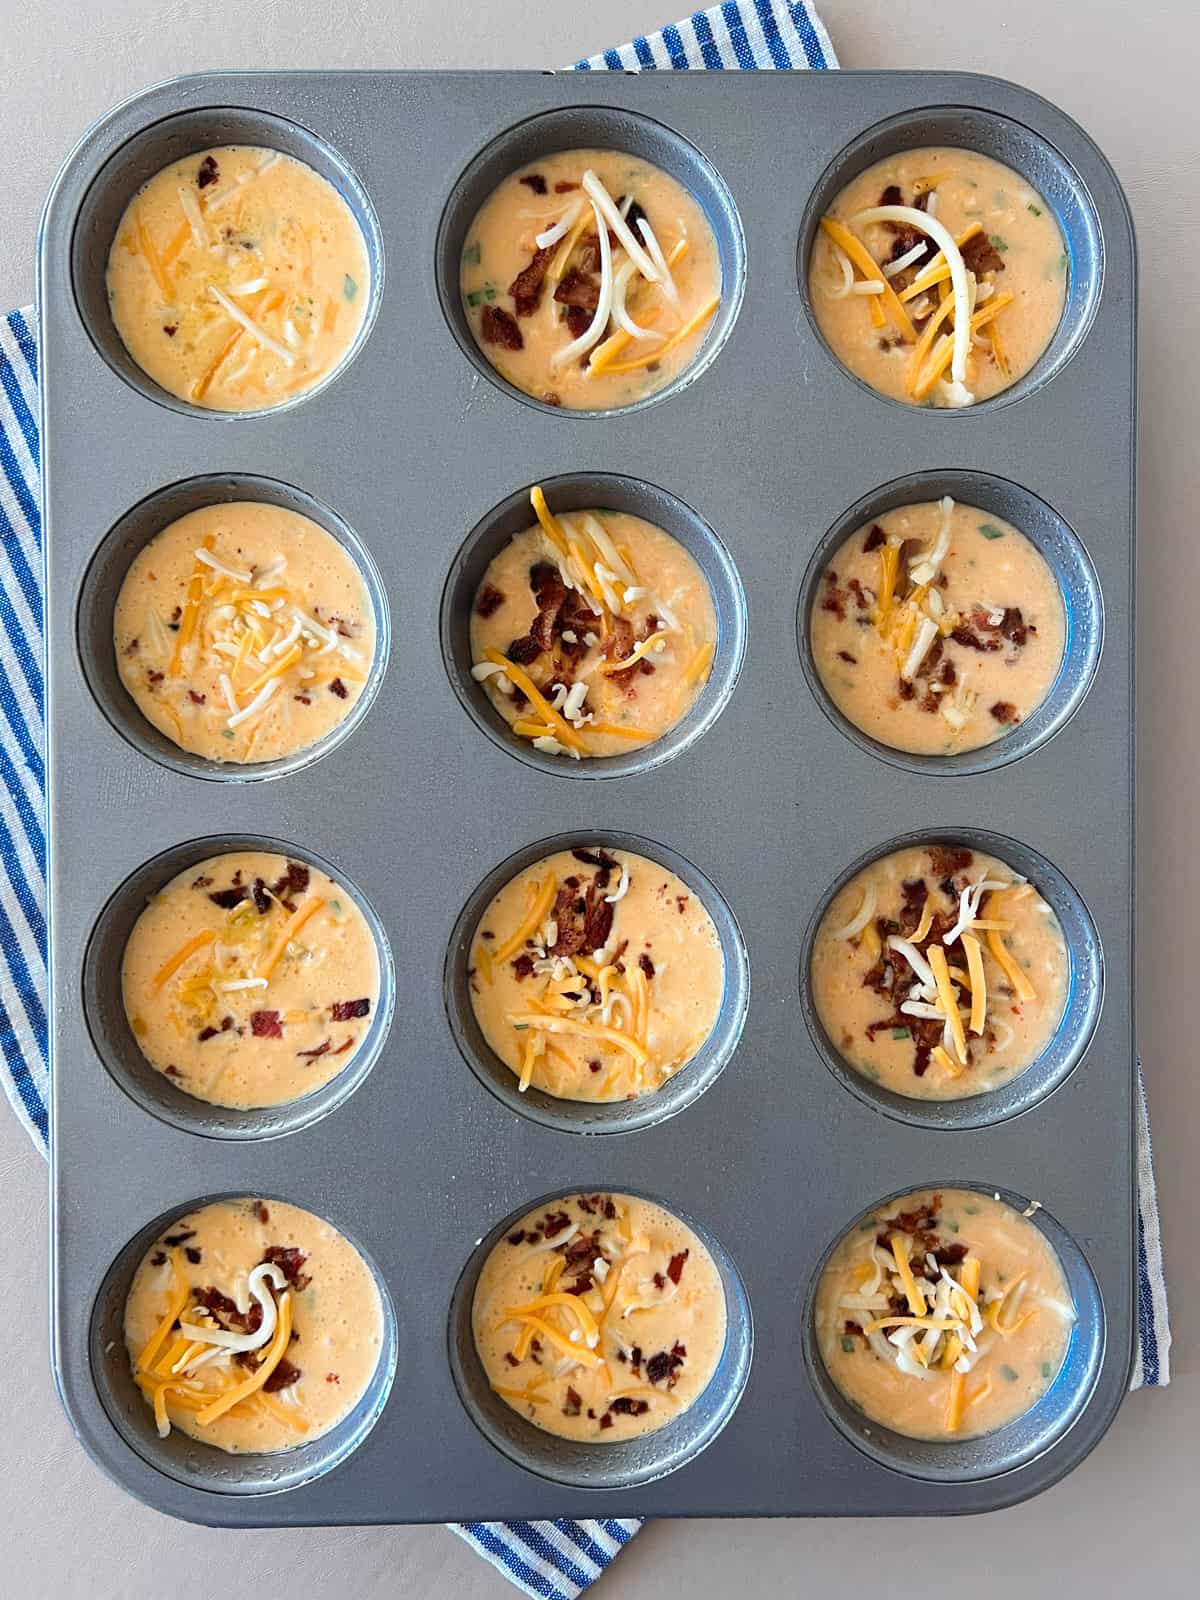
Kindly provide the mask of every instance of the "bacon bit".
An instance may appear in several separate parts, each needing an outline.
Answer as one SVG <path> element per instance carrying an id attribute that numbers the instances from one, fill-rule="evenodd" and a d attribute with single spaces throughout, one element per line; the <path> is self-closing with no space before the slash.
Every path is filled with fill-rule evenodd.
<path id="1" fill-rule="evenodd" d="M 215 905 L 224 910 L 232 910 L 248 897 L 245 887 L 237 886 L 212 892 L 207 896 Z M 191 887 L 196 887 L 202 881 L 198 879 Z M 204 882 L 211 882 L 211 879 L 205 879 Z"/>
<path id="2" fill-rule="evenodd" d="M 156 687 L 164 681 L 164 673 L 154 669 L 148 671 L 147 676 L 148 683 L 152 687 Z"/>
<path id="3" fill-rule="evenodd" d="M 160 1266 L 166 1263 L 167 1259 L 166 1252 L 159 1250 L 151 1258 L 151 1265 L 156 1266 Z"/>
<path id="4" fill-rule="evenodd" d="M 686 1247 L 683 1251 L 676 1253 L 671 1256 L 667 1271 L 667 1275 L 673 1284 L 678 1285 L 687 1259 L 688 1259 L 690 1252 Z"/>
<path id="5" fill-rule="evenodd" d="M 534 970 L 534 959 L 530 953 L 524 952 L 514 960 L 512 964 L 515 975 L 518 981 L 522 981 L 532 975 Z"/>
<path id="6" fill-rule="evenodd" d="M 578 182 L 567 180 L 557 180 L 554 186 L 554 192 L 560 194 L 577 190 L 581 186 Z"/>
<path id="7" fill-rule="evenodd" d="M 346 1039 L 343 1043 L 332 1052 L 336 1056 L 344 1053 L 353 1046 L 354 1040 L 352 1036 Z"/>
<path id="8" fill-rule="evenodd" d="M 578 307 L 588 313 L 589 320 L 596 310 L 599 302 L 600 285 L 592 276 L 572 267 L 564 276 L 555 291 L 554 298 L 557 303 L 572 307 Z"/>
<path id="9" fill-rule="evenodd" d="M 582 306 L 572 305 L 567 308 L 565 320 L 568 330 L 575 339 L 580 338 L 590 326 L 592 317 Z"/>
<path id="10" fill-rule="evenodd" d="M 668 1389 L 674 1388 L 678 1380 L 677 1369 L 683 1364 L 686 1353 L 686 1348 L 677 1342 L 670 1352 L 663 1350 L 648 1359 L 646 1366 L 646 1378 L 653 1386 L 664 1380 Z"/>
<path id="11" fill-rule="evenodd" d="M 252 886 L 251 895 L 256 910 L 260 916 L 267 916 L 271 909 L 271 901 L 266 891 L 265 881 L 260 877 L 256 877 Z"/>
<path id="12" fill-rule="evenodd" d="M 289 1387 L 299 1380 L 302 1370 L 283 1357 L 263 1383 L 263 1390 L 268 1393 L 274 1393 Z"/>
<path id="13" fill-rule="evenodd" d="M 325 1382 L 333 1384 L 340 1384 L 340 1376 L 334 1372 L 326 1373 Z"/>
<path id="14" fill-rule="evenodd" d="M 273 1245 L 264 1251 L 263 1261 L 277 1265 L 284 1274 L 290 1286 L 298 1293 L 303 1291 L 311 1281 L 311 1277 L 301 1271 L 307 1258 L 307 1253 L 297 1247 L 288 1247 Z"/>
<path id="15" fill-rule="evenodd" d="M 1004 701 L 998 701 L 990 707 L 990 715 L 1001 724 L 1012 725 L 1018 724 L 1020 718 L 1016 707 L 1012 702 Z"/>
<path id="16" fill-rule="evenodd" d="M 886 541 L 886 537 L 882 528 L 878 523 L 873 523 L 863 544 L 863 552 L 869 554 L 881 547 Z"/>
<path id="17" fill-rule="evenodd" d="M 328 1053 L 331 1048 L 331 1040 L 327 1038 L 319 1046 L 309 1050 L 296 1052 L 298 1058 L 312 1060 L 318 1059 Z"/>
<path id="18" fill-rule="evenodd" d="M 207 154 L 199 165 L 196 178 L 197 186 L 202 190 L 208 186 L 217 182 L 219 178 L 219 169 L 218 164 L 212 154 Z"/>
<path id="19" fill-rule="evenodd" d="M 645 952 L 641 952 L 638 958 L 638 965 L 641 970 L 648 979 L 653 979 L 655 975 L 655 967 L 652 958 Z"/>
<path id="20" fill-rule="evenodd" d="M 296 693 L 293 697 L 295 701 L 307 706 L 312 704 L 312 700 L 310 696 L 302 693 Z"/>
<path id="21" fill-rule="evenodd" d="M 331 692 L 338 698 L 344 700 L 348 697 L 348 691 L 346 685 L 340 677 L 335 677 L 331 682 L 329 686 Z"/>
<path id="22" fill-rule="evenodd" d="M 279 1010 L 261 1010 L 250 1013 L 251 1030 L 254 1037 L 267 1038 L 283 1038 L 283 1031 Z"/>
<path id="23" fill-rule="evenodd" d="M 988 272 L 999 272 L 1005 270 L 1005 264 L 1002 254 L 995 248 L 987 234 L 981 232 L 965 242 L 961 247 L 961 253 L 965 266 L 978 277 Z"/>
<path id="24" fill-rule="evenodd" d="M 504 1359 L 508 1365 L 515 1368 L 520 1364 L 514 1353 L 510 1351 L 505 1352 Z"/>
<path id="25" fill-rule="evenodd" d="M 553 391 L 547 391 L 542 395 L 542 399 L 545 404 L 555 407 L 561 407 L 562 403 L 561 396 Z"/>
<path id="26" fill-rule="evenodd" d="M 628 1415 L 637 1417 L 645 1414 L 649 1409 L 649 1402 L 643 1399 L 637 1399 L 623 1394 L 611 1401 L 606 1416 L 614 1413 Z M 601 1419 L 601 1425 L 605 1426 L 605 1419 Z"/>
<path id="27" fill-rule="evenodd" d="M 484 618 L 491 617 L 504 601 L 505 597 L 502 591 L 491 583 L 484 583 L 477 596 L 475 609 L 478 615 Z"/>
<path id="28" fill-rule="evenodd" d="M 196 1304 L 210 1312 L 222 1326 L 238 1328 L 248 1332 L 256 1332 L 262 1322 L 262 1307 L 256 1300 L 247 1313 L 240 1312 L 233 1300 L 211 1285 L 195 1291 Z"/>
<path id="29" fill-rule="evenodd" d="M 604 849 L 594 850 L 580 847 L 572 850 L 572 857 L 584 864 L 599 868 L 606 868 L 610 871 L 617 870 L 619 862 Z"/>
<path id="30" fill-rule="evenodd" d="M 486 304 L 483 309 L 481 323 L 481 336 L 484 342 L 495 344 L 512 351 L 517 351 L 523 348 L 523 337 L 515 319 L 504 308 Z"/>
<path id="31" fill-rule="evenodd" d="M 269 1221 L 269 1212 L 265 1203 L 261 1200 L 252 1201 L 251 1209 L 255 1217 L 260 1223 L 265 1224 Z"/>
<path id="32" fill-rule="evenodd" d="M 589 1070 L 593 1073 L 599 1073 L 602 1069 L 602 1065 L 600 1061 L 596 1059 L 591 1059 L 588 1063 Z"/>
<path id="33" fill-rule="evenodd" d="M 193 1265 L 200 1264 L 202 1258 L 201 1249 L 190 1245 L 185 1247 L 185 1255 L 188 1261 Z"/>
<path id="34" fill-rule="evenodd" d="M 196 1236 L 196 1229 L 184 1228 L 163 1237 L 163 1243 L 172 1248 L 177 1247 Z"/>
<path id="35" fill-rule="evenodd" d="M 611 1428 L 614 1424 L 614 1419 L 610 1412 L 606 1411 L 601 1417 L 599 1421 L 599 1425 L 601 1429 L 606 1429 Z"/>
<path id="36" fill-rule="evenodd" d="M 545 195 L 547 191 L 546 179 L 539 173 L 524 174 L 519 180 L 520 183 L 529 187 L 535 195 Z"/>
<path id="37" fill-rule="evenodd" d="M 288 859 L 286 872 L 272 886 L 272 893 L 282 900 L 289 910 L 295 909 L 288 903 L 291 897 L 298 897 L 308 888 L 311 875 L 309 867 L 304 864 Z"/>
<path id="38" fill-rule="evenodd" d="M 182 1078 L 186 1076 L 176 1065 L 168 1065 L 165 1070 L 166 1074 L 176 1078 Z"/>
<path id="39" fill-rule="evenodd" d="M 565 1402 L 562 1408 L 563 1414 L 567 1416 L 579 1416 L 582 1406 L 582 1398 L 573 1387 L 568 1385 L 566 1392 Z"/>
<path id="40" fill-rule="evenodd" d="M 524 1242 L 526 1238 L 526 1232 L 522 1229 L 518 1229 L 507 1236 L 507 1241 L 510 1245 L 517 1246 Z"/>
<path id="41" fill-rule="evenodd" d="M 197 1036 L 199 1042 L 206 1042 L 213 1037 L 218 1036 L 220 1030 L 210 1025 L 200 1030 Z"/>
<path id="42" fill-rule="evenodd" d="M 371 1002 L 367 997 L 353 1000 L 336 1002 L 330 1007 L 332 1021 L 343 1022 L 365 1017 L 369 1014 Z"/>
<path id="43" fill-rule="evenodd" d="M 839 650 L 837 653 L 839 659 L 849 664 L 857 664 L 857 658 L 847 650 Z"/>
<path id="44" fill-rule="evenodd" d="M 604 1204 L 604 1215 L 607 1220 L 613 1220 L 616 1216 L 616 1209 L 615 1204 L 611 1197 L 606 1197 Z"/>
<path id="45" fill-rule="evenodd" d="M 935 845 L 927 848 L 934 872 L 940 878 L 951 878 L 957 873 L 964 871 L 971 866 L 974 860 L 973 852 L 967 848 Z"/>
<path id="46" fill-rule="evenodd" d="M 550 246 L 536 250 L 528 265 L 519 273 L 509 286 L 509 293 L 513 300 L 518 317 L 528 317 L 535 312 L 540 301 L 545 277 L 557 248 Z"/>
<path id="47" fill-rule="evenodd" d="M 546 1238 L 550 1239 L 555 1237 L 569 1226 L 569 1216 L 564 1210 L 556 1213 L 547 1213 L 542 1223 L 542 1228 Z"/>
<path id="48" fill-rule="evenodd" d="M 654 1285 L 660 1292 L 665 1288 L 666 1280 L 664 1276 L 661 1272 L 656 1271 L 653 1275 L 653 1280 Z"/>

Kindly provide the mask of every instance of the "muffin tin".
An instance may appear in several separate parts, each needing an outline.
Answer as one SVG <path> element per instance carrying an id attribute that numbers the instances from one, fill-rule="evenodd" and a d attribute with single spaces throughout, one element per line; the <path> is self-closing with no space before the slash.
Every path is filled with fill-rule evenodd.
<path id="1" fill-rule="evenodd" d="M 228 73 L 179 79 L 130 100 L 87 135 L 56 182 L 41 228 L 39 288 L 45 464 L 53 1165 L 53 1358 L 59 1389 L 80 1440 L 129 1492 L 176 1516 L 236 1526 L 564 1516 L 919 1514 L 979 1511 L 1029 1497 L 1077 1464 L 1110 1424 L 1128 1382 L 1133 1340 L 1132 710 L 1135 254 L 1129 214 L 1112 170 L 1085 134 L 1053 106 L 1010 84 L 962 74 Z M 150 733 L 120 689 L 105 645 L 121 564 L 159 525 L 206 500 L 259 495 L 313 514 L 359 557 L 380 617 L 380 668 L 358 711 L 325 745 L 274 767 L 199 770 Z M 163 395 L 130 366 L 108 320 L 102 272 L 113 225 L 136 184 L 188 151 L 230 141 L 269 143 L 307 159 L 344 192 L 373 255 L 373 303 L 355 352 L 316 392 L 251 417 L 201 412 Z M 123 935 L 148 887 L 222 845 L 259 842 L 328 864 L 370 907 L 395 1008 L 346 1077 L 279 1115 L 229 1119 L 139 1070 L 113 988 Z M 927 838 L 974 838 L 1037 878 L 1064 922 L 1074 963 L 1067 1022 L 1044 1062 L 986 1102 L 884 1104 L 830 1060 L 805 995 L 808 936 L 830 891 L 856 864 L 918 830 Z M 457 247 L 490 182 L 548 145 L 556 145 L 616 144 L 664 164 L 705 203 L 722 249 L 725 300 L 697 363 L 665 392 L 606 415 L 553 410 L 514 392 L 478 356 L 456 305 Z M 661 1095 L 614 1117 L 515 1092 L 473 1033 L 462 987 L 466 942 L 500 870 L 549 852 L 565 834 L 663 858 L 705 897 L 726 945 L 728 987 L 716 1038 Z M 1020 168 L 1058 211 L 1072 265 L 1064 322 L 1041 363 L 1009 393 L 963 413 L 911 409 L 874 395 L 832 360 L 807 307 L 804 264 L 820 207 L 852 173 L 904 143 L 968 143 Z M 119 1322 L 132 1267 L 155 1229 L 195 1204 L 230 1193 L 280 1197 L 330 1219 L 366 1253 L 385 1293 L 388 1347 L 368 1397 L 334 1434 L 285 1456 L 231 1458 L 176 1435 L 162 1443 L 130 1382 Z M 1072 642 L 1050 702 L 1012 741 L 936 766 L 873 747 L 830 715 L 805 657 L 806 607 L 823 552 L 873 510 L 950 490 L 1011 517 L 1037 540 L 1063 584 Z M 1059 1247 L 1082 1316 L 1063 1374 L 1026 1419 L 966 1447 L 914 1446 L 850 1414 L 826 1382 L 810 1338 L 810 1294 L 825 1253 L 856 1218 L 890 1194 L 963 1182 L 1045 1207 L 1033 1219 Z M 641 1192 L 678 1211 L 709 1240 L 726 1282 L 731 1334 L 717 1379 L 692 1411 L 633 1450 L 569 1459 L 483 1389 L 464 1320 L 483 1251 L 509 1218 L 574 1187 Z M 627 504 L 683 538 L 713 583 L 721 627 L 713 676 L 693 711 L 662 745 L 605 763 L 544 759 L 510 733 L 469 677 L 464 640 L 471 586 L 540 480 L 556 505 Z"/>

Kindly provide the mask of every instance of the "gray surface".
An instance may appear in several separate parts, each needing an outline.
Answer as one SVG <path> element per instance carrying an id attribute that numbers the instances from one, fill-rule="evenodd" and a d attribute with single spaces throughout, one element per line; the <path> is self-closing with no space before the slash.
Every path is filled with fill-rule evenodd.
<path id="1" fill-rule="evenodd" d="M 1129 970 L 1131 744 L 1107 733 L 1130 725 L 1133 255 L 1125 203 L 1104 159 L 1069 120 L 1027 92 L 978 77 L 828 74 L 599 75 L 586 81 L 588 102 L 653 114 L 716 162 L 739 210 L 748 260 L 744 302 L 725 345 L 691 383 L 648 404 L 595 418 L 526 405 L 460 359 L 435 301 L 434 250 L 459 247 L 438 219 L 468 161 L 508 126 L 578 101 L 577 75 L 195 76 L 132 101 L 92 135 L 65 170 L 46 215 L 40 267 L 49 613 L 52 1039 L 55 1066 L 55 1369 L 82 1441 L 135 1494 L 178 1515 L 234 1525 L 513 1517 L 965 1511 L 1012 1503 L 1059 1479 L 1099 1438 L 1125 1391 L 1132 1343 L 1132 1012 L 1127 990 L 1107 995 L 1081 1069 L 1019 1119 L 951 1130 L 892 1121 L 824 1070 L 803 1022 L 802 935 L 837 870 L 925 818 L 934 834 L 972 824 L 1017 842 L 988 844 L 1041 884 L 1067 930 L 1073 969 L 1063 1048 L 1093 1024 L 1099 969 L 1086 923 L 1021 846 L 1049 858 L 1091 910 L 1107 966 Z M 374 556 L 396 621 L 376 703 L 335 751 L 271 782 L 206 782 L 146 758 L 99 716 L 71 643 L 93 625 L 77 611 L 99 594 L 81 583 L 99 532 L 162 484 L 250 465 L 337 508 Z M 396 953 L 399 1015 L 375 1071 L 321 1121 L 265 1143 L 211 1138 L 211 1119 L 195 1114 L 191 1129 L 131 1112 L 112 1077 L 98 1073 L 77 1000 L 85 946 L 107 897 L 159 849 L 225 832 L 277 835 L 332 862 L 368 892 Z M 801 686 L 794 631 L 799 584 L 815 541 L 861 493 L 934 460 L 1021 481 L 1084 533 L 1106 606 L 1106 649 L 1086 698 L 1066 728 L 1023 760 L 974 776 L 892 770 L 850 745 Z M 749 949 L 752 1004 L 728 1070 L 677 1117 L 601 1142 L 543 1126 L 484 1095 L 457 1057 L 439 982 L 454 920 L 487 871 L 532 840 L 582 826 L 646 839 L 690 858 L 728 900 Z M 604 768 L 529 762 L 524 743 L 488 741 L 453 702 L 435 620 L 458 536 L 514 490 L 572 468 L 584 457 L 597 469 L 667 486 L 719 530 L 741 575 L 749 620 L 748 658 L 724 714 L 673 761 L 601 780 Z M 703 1454 L 648 1482 L 608 1461 L 597 1484 L 540 1479 L 479 1436 L 453 1394 L 442 1339 L 451 1288 L 478 1236 L 549 1188 L 651 1188 L 715 1233 L 745 1280 L 757 1331 L 755 1362 L 735 1417 Z M 252 419 L 211 418 L 156 404 L 101 360 L 107 318 L 87 329 L 75 306 L 101 269 L 116 221 L 70 250 L 98 185 L 127 185 L 118 151 L 148 127 L 160 153 L 137 158 L 147 170 L 213 136 L 195 108 L 249 104 L 306 125 L 355 172 L 378 213 L 390 286 L 357 361 L 309 403 Z M 939 135 L 1009 156 L 1008 117 L 1041 135 L 1073 169 L 1103 237 L 1062 217 L 1073 268 L 1062 345 L 1091 323 L 1070 361 L 1018 399 L 964 415 L 882 403 L 830 360 L 797 299 L 796 229 L 820 178 L 849 143 L 876 123 L 921 137 L 910 109 L 928 103 L 989 108 L 1002 118 L 948 114 Z M 333 1472 L 274 1496 L 231 1492 L 262 1476 L 178 1443 L 164 1452 L 106 1323 L 87 1345 L 87 1317 L 107 1265 L 145 1218 L 221 1193 L 264 1191 L 329 1216 L 366 1244 L 399 1306 L 402 1356 L 391 1400 L 368 1439 Z M 1084 1250 L 1099 1293 L 1075 1295 L 1083 1322 L 1064 1373 L 1034 1410 L 984 1444 L 948 1447 L 937 1490 L 868 1459 L 824 1421 L 799 1357 L 802 1296 L 828 1243 L 882 1194 L 969 1177 L 1041 1202 Z M 611 137 L 642 154 L 644 132 L 626 116 L 606 135 L 593 115 L 569 144 Z M 776 1231 L 791 1210 L 800 1165 L 809 1225 L 782 1253 Z M 1029 148 L 1013 155 L 1055 202 L 1069 183 Z M 716 1393 L 659 1441 L 678 1463 Z M 1054 1153 L 1103 1131 L 1104 1157 L 1064 1171 Z M 1077 827 L 1089 795 L 1107 794 L 1103 828 Z M 788 449 L 778 411 L 794 395 L 800 448 Z M 757 153 L 766 127 L 787 159 L 776 172 Z M 441 1440 L 433 1461 L 407 1447 L 413 1430 Z M 420 406 L 405 402 L 404 374 L 420 375 Z"/>
<path id="2" fill-rule="evenodd" d="M 1154 619 L 1144 638 L 1142 679 L 1140 1030 L 1156 1123 L 1178 1337 L 1172 1393 L 1134 1397 L 1099 1450 L 1061 1486 L 1028 1505 L 987 1520 L 937 1524 L 937 1544 L 953 1563 L 971 1562 L 977 1595 L 1054 1594 L 1057 1568 L 1092 1595 L 1124 1595 L 1135 1582 L 1170 1596 L 1185 1594 L 1184 1561 L 1194 1547 L 1193 1488 L 1186 1469 L 1200 1413 L 1192 1324 L 1197 1310 L 1196 1280 L 1181 1218 L 1191 1215 L 1190 1130 L 1200 1109 L 1188 1008 L 1177 1001 L 1192 981 L 1191 947 L 1161 908 L 1194 904 L 1197 878 L 1192 799 L 1200 764 L 1189 684 L 1194 668 L 1192 613 L 1198 562 L 1191 515 L 1200 485 L 1189 412 L 1196 404 L 1195 369 L 1179 358 L 1199 332 L 1194 305 L 1152 289 L 1144 308 L 1143 563 L 1143 613 Z M 362 6 L 357 31 L 319 4 L 259 8 L 210 7 L 225 23 L 211 34 L 187 25 L 182 6 L 109 1 L 90 10 L 88 28 L 64 10 L 29 21 L 28 7 L 10 6 L 4 46 L 19 49 L 20 69 L 7 85 L 4 127 L 11 151 L 0 272 L 10 303 L 32 295 L 31 235 L 40 197 L 69 141 L 118 97 L 174 70 L 235 60 L 324 65 L 553 64 L 667 18 L 670 7 L 631 0 L 598 0 L 583 19 L 551 4 L 462 8 L 447 31 L 445 3 L 417 0 L 399 31 L 390 5 Z M 1 1537 L 13 1586 L 33 1595 L 139 1596 L 157 1592 L 166 1571 L 182 1600 L 211 1594 L 213 1574 L 265 1563 L 310 1594 L 502 1596 L 508 1588 L 461 1545 L 433 1528 L 241 1535 L 186 1528 L 135 1506 L 92 1468 L 73 1441 L 51 1394 L 44 1344 L 35 1333 L 10 1344 L 3 1376 L 5 1501 Z M 823 11 L 846 64 L 972 65 L 1025 80 L 1081 118 L 1112 155 L 1134 201 L 1146 280 L 1158 286 L 1188 271 L 1194 240 L 1179 205 L 1195 189 L 1196 149 L 1191 106 L 1196 20 L 1189 5 L 1143 5 L 1133 31 L 1125 4 L 1010 0 L 966 59 L 954 33 L 931 34 L 925 8 L 873 0 L 829 0 Z M 878 1531 L 851 1522 L 661 1525 L 638 1538 L 601 1589 L 637 1598 L 658 1592 L 663 1578 L 702 1597 L 752 1585 L 760 1591 L 871 1582 L 879 1567 Z M 45 1226 L 44 1170 L 13 1121 L 0 1120 L 0 1160 L 16 1232 L 4 1247 L 7 1300 L 28 1310 L 35 1331 L 44 1301 L 44 1261 L 25 1245 Z M 918 1520 L 889 1530 L 889 1546 L 903 1553 L 928 1549 L 934 1526 Z"/>

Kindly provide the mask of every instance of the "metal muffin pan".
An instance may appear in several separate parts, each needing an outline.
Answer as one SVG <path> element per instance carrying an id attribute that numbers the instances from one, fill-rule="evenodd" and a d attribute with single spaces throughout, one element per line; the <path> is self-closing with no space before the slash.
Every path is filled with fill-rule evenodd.
<path id="1" fill-rule="evenodd" d="M 1129 215 L 1112 169 L 1074 122 L 1026 90 L 967 74 L 230 74 L 185 78 L 135 97 L 88 134 L 57 180 L 42 224 L 40 270 L 47 552 L 53 1107 L 53 1358 L 61 1396 L 87 1450 L 128 1490 L 173 1515 L 237 1526 L 548 1516 L 886 1514 L 974 1512 L 1028 1498 L 1078 1464 L 1110 1424 L 1128 1382 L 1133 1343 L 1132 676 L 1135 253 Z M 129 520 L 156 497 L 254 480 L 303 497 L 367 561 L 389 610 L 376 697 L 321 760 L 299 759 L 271 783 L 213 782 L 134 737 L 103 655 L 117 551 L 138 547 Z M 301 1125 L 231 1130 L 135 1098 L 137 1074 L 95 1022 L 98 989 L 110 1022 L 120 894 L 223 840 L 287 840 L 359 889 L 394 952 L 395 1015 L 372 1068 Z M 683 1098 L 596 1139 L 589 1120 L 515 1094 L 483 1060 L 464 1061 L 453 1024 L 459 943 L 503 863 L 525 861 L 564 834 L 614 840 L 681 866 L 740 952 L 727 983 L 723 1070 L 700 1059 L 680 1077 Z M 1081 967 L 1066 1055 L 1032 1068 L 1024 1099 L 981 1098 L 963 1126 L 898 1115 L 842 1081 L 806 1024 L 806 930 L 848 868 L 918 829 L 927 836 L 990 835 L 1018 865 L 1040 863 Z M 292 148 L 341 186 L 368 234 L 378 300 L 353 357 L 318 392 L 276 412 L 217 419 L 166 400 L 122 359 L 102 297 L 107 236 L 134 183 L 186 150 L 231 137 Z M 315 1456 L 235 1463 L 191 1442 L 162 1451 L 122 1376 L 118 1310 L 136 1255 L 157 1224 L 211 1195 L 275 1195 L 329 1218 L 365 1249 L 395 1309 L 396 1376 Z M 924 497 L 962 481 L 1038 539 L 1068 592 L 1074 643 L 1040 729 L 956 768 L 886 758 L 832 720 L 804 662 L 805 599 L 823 544 L 911 481 Z M 572 414 L 518 397 L 478 359 L 456 309 L 457 242 L 490 181 L 536 153 L 539 125 L 562 146 L 612 141 L 662 161 L 700 197 L 721 240 L 726 296 L 714 334 L 680 383 L 627 412 Z M 1043 1202 L 1082 1314 L 1066 1369 L 1025 1425 L 960 1451 L 864 1437 L 812 1367 L 808 1302 L 822 1259 L 851 1221 L 888 1194 L 957 1181 Z M 900 141 L 971 144 L 1022 168 L 1057 209 L 1071 255 L 1068 309 L 1047 357 L 1012 393 L 963 414 L 909 409 L 871 393 L 832 360 L 808 312 L 803 268 L 818 208 L 837 184 Z M 641 1450 L 576 1464 L 486 1403 L 461 1321 L 483 1240 L 542 1196 L 575 1188 L 647 1192 L 694 1221 L 723 1265 L 732 1331 L 720 1384 Z M 674 740 L 605 772 L 519 751 L 463 673 L 465 605 L 475 570 L 517 525 L 530 484 L 557 480 L 566 499 L 621 495 L 688 542 L 715 586 L 722 632 L 714 681 Z"/>

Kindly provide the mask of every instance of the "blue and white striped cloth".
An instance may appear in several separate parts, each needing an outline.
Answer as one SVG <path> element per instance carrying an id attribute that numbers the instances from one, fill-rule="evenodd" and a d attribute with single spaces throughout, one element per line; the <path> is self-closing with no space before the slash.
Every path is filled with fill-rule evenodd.
<path id="1" fill-rule="evenodd" d="M 43 1154 L 48 1142 L 45 789 L 43 704 L 42 533 L 39 500 L 38 370 L 34 320 L 30 311 L 15 311 L 0 320 L 0 777 L 0 1039 L 3 1055 L 0 1077 L 13 1108 Z M 835 68 L 838 60 L 815 10 L 798 0 L 729 0 L 645 37 L 576 63 L 576 70 L 777 70 Z M 539 1600 L 573 1600 L 598 1577 L 641 1526 L 639 1519 L 558 1520 L 449 1525 L 516 1587 Z M 1147 1113 L 1143 1090 L 1138 1099 L 1138 1350 L 1131 1387 L 1167 1384 L 1170 1337 Z"/>

